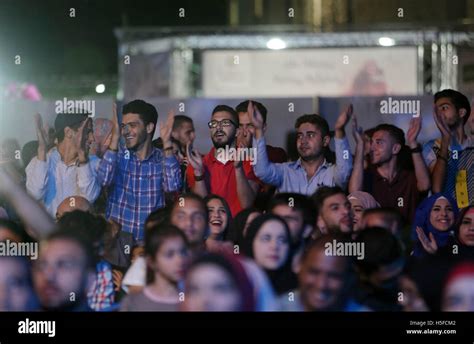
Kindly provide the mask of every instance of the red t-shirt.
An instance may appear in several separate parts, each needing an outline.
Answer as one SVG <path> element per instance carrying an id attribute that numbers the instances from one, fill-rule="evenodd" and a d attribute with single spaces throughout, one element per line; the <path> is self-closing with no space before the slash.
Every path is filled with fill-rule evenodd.
<path id="1" fill-rule="evenodd" d="M 233 217 L 242 210 L 237 193 L 237 189 L 234 162 L 229 160 L 225 165 L 215 158 L 215 148 L 212 148 L 210 152 L 202 158 L 205 171 L 204 175 L 207 188 L 211 193 L 222 197 L 227 201 Z M 258 180 L 253 171 L 250 161 L 244 161 L 243 166 L 244 172 L 247 179 L 258 183 Z M 190 164 L 189 164 L 186 171 L 188 184 L 191 188 L 195 185 L 194 170 Z"/>

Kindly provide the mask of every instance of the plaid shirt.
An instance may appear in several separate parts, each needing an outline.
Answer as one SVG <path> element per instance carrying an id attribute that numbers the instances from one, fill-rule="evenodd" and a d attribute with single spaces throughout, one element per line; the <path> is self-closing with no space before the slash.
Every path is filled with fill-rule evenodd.
<path id="1" fill-rule="evenodd" d="M 151 154 L 142 161 L 136 157 L 135 152 L 121 149 L 118 153 L 108 149 L 99 165 L 97 177 L 103 186 L 110 186 L 106 215 L 108 219 L 112 219 L 121 224 L 122 230 L 133 234 L 135 240 L 142 241 L 144 237 L 144 224 L 148 215 L 155 210 L 165 206 L 165 200 L 164 193 L 180 190 L 181 184 L 181 174 L 179 164 L 175 156 L 165 157 L 161 150 L 153 148 Z"/>
<path id="2" fill-rule="evenodd" d="M 108 308 L 112 306 L 114 302 L 115 295 L 112 272 L 112 267 L 107 261 L 101 260 L 96 266 L 96 278 L 91 288 L 88 293 L 88 303 L 89 307 L 95 311 L 101 311 Z"/>

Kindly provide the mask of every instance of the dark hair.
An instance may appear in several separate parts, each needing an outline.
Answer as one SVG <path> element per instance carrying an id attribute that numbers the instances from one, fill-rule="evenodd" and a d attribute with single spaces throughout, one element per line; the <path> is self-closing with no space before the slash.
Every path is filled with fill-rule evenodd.
<path id="1" fill-rule="evenodd" d="M 187 245 L 187 240 L 184 233 L 179 229 L 175 226 L 168 224 L 160 226 L 152 226 L 146 234 L 144 247 L 146 255 L 154 258 L 161 246 L 167 238 L 174 237 L 181 237 Z"/>
<path id="2" fill-rule="evenodd" d="M 56 117 L 54 125 L 56 137 L 59 143 L 63 142 L 65 135 L 65 128 L 68 127 L 73 130 L 76 131 L 79 129 L 83 122 L 89 118 L 88 114 L 78 113 L 59 113 Z"/>
<path id="3" fill-rule="evenodd" d="M 230 224 L 232 220 L 232 215 L 230 209 L 230 208 L 227 202 L 223 197 L 213 194 L 209 194 L 204 200 L 205 204 L 206 202 L 206 208 L 209 201 L 215 199 L 219 200 L 222 204 L 225 210 L 227 217 L 227 224 L 222 234 L 222 238 L 226 238 L 229 230 Z"/>
<path id="4" fill-rule="evenodd" d="M 384 131 L 388 132 L 390 136 L 394 139 L 396 143 L 398 143 L 403 147 L 405 144 L 405 135 L 402 129 L 399 128 L 393 125 L 384 123 L 385 124 L 380 124 L 375 127 L 372 136 L 375 132 L 380 131 Z"/>
<path id="5" fill-rule="evenodd" d="M 178 206 L 180 205 L 181 199 L 185 199 L 183 200 L 189 199 L 194 200 L 199 203 L 201 207 L 206 215 L 206 219 L 207 219 L 208 213 L 207 206 L 203 198 L 198 195 L 194 193 L 190 192 L 191 193 L 186 193 L 179 196 L 172 205 L 171 208 L 171 212 Z"/>
<path id="6" fill-rule="evenodd" d="M 238 128 L 239 122 L 239 118 L 237 112 L 231 107 L 227 105 L 218 105 L 213 109 L 212 114 L 213 115 L 218 112 L 227 112 L 231 114 L 233 122 L 235 123 Z"/>
<path id="7" fill-rule="evenodd" d="M 38 145 L 38 141 L 36 140 L 34 141 L 30 141 L 24 144 L 21 150 L 21 156 L 24 168 L 25 167 L 26 168 L 32 159 L 34 157 L 37 155 Z"/>
<path id="8" fill-rule="evenodd" d="M 96 270 L 97 257 L 94 249 L 90 241 L 85 236 L 80 233 L 75 232 L 71 231 L 59 230 L 54 232 L 46 238 L 46 242 L 49 242 L 57 240 L 63 240 L 73 242 L 79 246 L 83 252 L 86 262 L 86 268 L 95 272 Z"/>
<path id="9" fill-rule="evenodd" d="M 342 188 L 338 186 L 331 187 L 327 186 L 321 186 L 311 197 L 315 210 L 316 215 L 318 215 L 322 208 L 324 202 L 327 198 L 335 195 L 340 194 L 346 195 Z"/>
<path id="10" fill-rule="evenodd" d="M 460 211 L 456 222 L 454 228 L 456 238 L 458 239 L 459 235 L 460 225 L 461 227 L 462 223 L 464 217 L 467 213 L 469 210 L 474 208 L 474 204 L 471 204 L 464 208 Z"/>
<path id="11" fill-rule="evenodd" d="M 189 117 L 185 115 L 177 115 L 174 117 L 173 128 L 171 129 L 175 130 L 181 127 L 181 125 L 185 123 L 191 123 L 189 124 L 193 125 L 193 120 Z"/>
<path id="12" fill-rule="evenodd" d="M 240 211 L 232 220 L 228 233 L 226 240 L 230 241 L 239 246 L 243 245 L 244 235 L 243 231 L 247 221 L 248 217 L 253 213 L 261 213 L 260 209 L 254 208 L 247 208 Z"/>
<path id="13" fill-rule="evenodd" d="M 261 103 L 254 100 L 246 100 L 237 105 L 237 106 L 235 110 L 238 114 L 239 113 L 241 112 L 246 113 L 248 109 L 249 101 L 253 101 L 251 102 L 256 106 L 258 110 L 261 114 L 263 119 L 263 123 L 266 123 L 267 115 L 267 110 L 265 106 Z"/>
<path id="14" fill-rule="evenodd" d="M 145 127 L 150 123 L 154 123 L 154 128 L 152 134 L 151 132 L 151 137 L 153 137 L 156 127 L 158 119 L 158 113 L 156 109 L 153 105 L 142 100 L 137 99 L 130 102 L 124 105 L 122 111 L 123 116 L 131 113 L 138 114 L 140 118 L 144 123 Z"/>
<path id="15" fill-rule="evenodd" d="M 145 238 L 146 236 L 146 231 L 156 226 L 164 226 L 169 225 L 170 217 L 170 211 L 169 207 L 164 207 L 153 211 L 147 217 L 144 224 L 145 232 Z"/>
<path id="16" fill-rule="evenodd" d="M 156 254 L 167 239 L 177 237 L 181 238 L 188 248 L 188 242 L 185 235 L 181 230 L 176 227 L 172 225 L 167 224 L 167 225 L 158 226 L 153 226 L 149 228 L 145 235 L 145 244 L 144 248 L 146 256 L 155 261 Z M 154 275 L 153 271 L 149 268 L 147 268 L 147 283 L 152 283 L 154 280 Z"/>
<path id="17" fill-rule="evenodd" d="M 317 114 L 305 114 L 299 117 L 298 117 L 295 123 L 295 129 L 298 129 L 301 125 L 305 123 L 309 123 L 315 125 L 321 132 L 322 137 L 329 136 L 330 134 L 329 126 L 327 121 L 321 116 Z"/>
<path id="18" fill-rule="evenodd" d="M 272 220 L 275 220 L 283 224 L 288 240 L 288 244 L 291 248 L 291 234 L 287 225 L 283 218 L 279 216 L 272 214 L 263 214 L 254 219 L 250 224 L 248 228 L 246 236 L 244 237 L 244 241 L 242 247 L 242 253 L 251 258 L 254 258 L 253 243 L 258 233 L 261 229 L 264 224 L 265 223 Z M 288 259 L 290 258 L 291 254 L 290 252 Z"/>
<path id="19" fill-rule="evenodd" d="M 328 243 L 332 244 L 334 241 L 338 242 L 347 243 L 351 242 L 350 235 L 342 233 L 330 233 L 322 235 L 314 240 L 310 241 L 304 249 L 301 257 L 301 261 L 303 264 L 313 250 L 320 250 L 324 251 L 326 248 L 326 244 Z M 341 259 L 345 260 L 346 264 L 346 273 L 352 272 L 353 264 L 352 266 L 353 261 L 353 257 L 347 255 L 337 256 L 342 258 Z"/>
<path id="20" fill-rule="evenodd" d="M 20 240 L 23 241 L 26 239 L 26 234 L 22 226 L 15 222 L 11 220 L 5 219 L 0 219 L 0 227 L 2 227 L 6 228 L 14 234 L 20 237 Z"/>
<path id="21" fill-rule="evenodd" d="M 434 95 L 434 100 L 435 104 L 440 98 L 449 98 L 455 107 L 457 112 L 461 109 L 466 109 L 466 114 L 463 118 L 463 126 L 467 121 L 471 112 L 471 108 L 470 103 L 467 97 L 463 94 L 458 91 L 451 89 L 446 89 L 438 92 Z"/>
<path id="22" fill-rule="evenodd" d="M 250 312 L 251 311 L 255 311 L 256 304 L 254 287 L 246 271 L 244 266 L 235 256 L 224 253 L 216 254 L 218 253 L 205 253 L 193 260 L 193 261 L 188 268 L 186 274 L 188 276 L 190 271 L 201 265 L 215 265 L 226 271 L 233 281 L 236 289 L 238 289 L 242 299 L 242 303 L 240 311 Z"/>
<path id="23" fill-rule="evenodd" d="M 360 260 L 357 260 L 357 265 L 361 272 L 367 276 L 369 276 L 381 267 L 393 264 L 398 261 L 403 262 L 403 247 L 399 239 L 387 230 L 387 229 L 379 227 L 370 227 L 360 232 L 355 241 L 362 244 L 364 248 L 364 258 Z"/>
<path id="24" fill-rule="evenodd" d="M 290 206 L 290 199 L 291 201 L 291 207 L 296 210 L 302 212 L 304 225 L 309 225 L 314 226 L 315 220 L 315 210 L 313 204 L 309 198 L 305 195 L 300 194 L 296 193 L 279 193 L 274 196 L 270 201 L 267 207 L 267 211 L 270 212 L 276 207 L 280 205 Z"/>
<path id="25" fill-rule="evenodd" d="M 101 252 L 104 244 L 104 239 L 107 229 L 107 221 L 101 216 L 79 210 L 74 210 L 74 211 L 65 213 L 58 221 L 58 232 L 72 233 L 78 236 L 82 236 L 84 240 L 90 243 L 94 250 L 97 259 L 100 259 L 103 252 Z"/>
<path id="26" fill-rule="evenodd" d="M 377 208 L 365 209 L 363 213 L 363 218 L 370 215 L 379 214 L 383 219 L 383 221 L 390 222 L 395 222 L 398 224 L 397 229 L 397 233 L 401 233 L 401 232 L 403 225 L 403 220 L 400 212 L 393 208 L 389 207 L 379 207 L 381 208 Z"/>

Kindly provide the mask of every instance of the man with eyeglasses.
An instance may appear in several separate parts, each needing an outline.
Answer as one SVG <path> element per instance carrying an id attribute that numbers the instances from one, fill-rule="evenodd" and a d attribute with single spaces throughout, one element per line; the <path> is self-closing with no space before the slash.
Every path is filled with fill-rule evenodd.
<path id="1" fill-rule="evenodd" d="M 291 192 L 306 195 L 311 195 L 321 186 L 339 186 L 345 189 L 352 171 L 352 157 L 348 140 L 345 134 L 345 128 L 352 114 L 352 104 L 340 114 L 335 124 L 335 138 L 336 160 L 335 164 L 328 162 L 326 158 L 330 140 L 330 135 L 328 123 L 322 116 L 315 114 L 301 115 L 296 121 L 295 125 L 297 141 L 297 149 L 299 158 L 296 162 L 272 163 L 268 159 L 263 129 L 264 123 L 262 116 L 253 103 L 249 101 L 248 112 L 253 124 L 253 146 L 257 148 L 257 162 L 254 167 L 255 175 L 265 183 L 276 186 L 278 192 Z"/>
<path id="2" fill-rule="evenodd" d="M 99 165 L 98 177 L 102 185 L 109 187 L 109 194 L 106 212 L 107 219 L 115 221 L 121 225 L 122 230 L 133 234 L 135 241 L 142 241 L 144 237 L 144 224 L 148 215 L 155 210 L 165 206 L 165 192 L 173 192 L 179 190 L 181 185 L 181 173 L 179 163 L 173 153 L 173 148 L 171 142 L 171 134 L 173 126 L 174 114 L 170 111 L 166 123 L 160 127 L 160 134 L 163 144 L 163 151 L 152 146 L 152 140 L 158 119 L 158 113 L 154 106 L 142 100 L 135 100 L 123 106 L 123 114 L 122 123 L 119 125 L 115 107 L 113 119 L 114 128 L 110 145 Z M 121 134 L 125 140 L 125 147 L 119 147 L 119 141 Z"/>
<path id="3" fill-rule="evenodd" d="M 211 138 L 214 146 L 208 154 L 203 157 L 195 150 L 188 145 L 187 152 L 189 163 L 187 171 L 187 179 L 192 191 L 202 197 L 206 197 L 210 193 L 218 195 L 222 197 L 228 202 L 233 217 L 241 210 L 249 207 L 253 205 L 258 187 L 258 181 L 254 174 L 249 160 L 243 160 L 238 158 L 231 160 L 223 154 L 218 154 L 218 150 L 222 149 L 227 150 L 234 149 L 236 145 L 236 139 L 239 129 L 239 119 L 237 114 L 234 109 L 226 105 L 219 105 L 213 109 L 211 120 L 208 124 Z"/>

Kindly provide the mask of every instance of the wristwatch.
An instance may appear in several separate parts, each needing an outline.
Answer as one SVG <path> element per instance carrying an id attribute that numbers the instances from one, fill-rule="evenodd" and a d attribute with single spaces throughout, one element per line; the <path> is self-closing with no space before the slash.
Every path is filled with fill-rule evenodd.
<path id="1" fill-rule="evenodd" d="M 410 151 L 412 154 L 415 153 L 421 153 L 422 151 L 422 147 L 419 143 L 417 146 L 418 147 L 412 148 L 411 147 Z"/>

